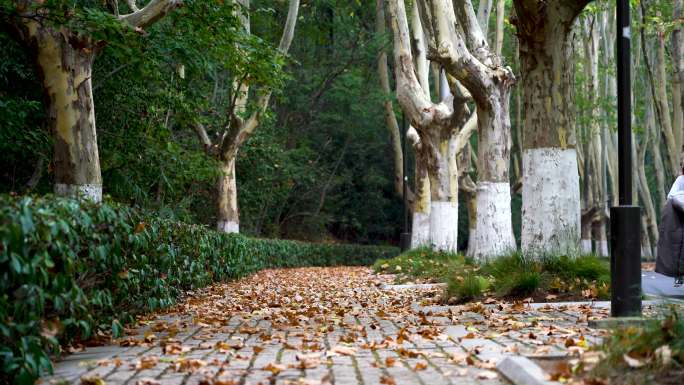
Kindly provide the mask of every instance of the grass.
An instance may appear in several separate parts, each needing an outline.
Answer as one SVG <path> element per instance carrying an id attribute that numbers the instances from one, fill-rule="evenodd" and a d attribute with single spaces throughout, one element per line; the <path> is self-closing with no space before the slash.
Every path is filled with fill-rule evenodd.
<path id="1" fill-rule="evenodd" d="M 609 298 L 609 281 L 610 277 L 608 260 L 593 256 L 570 257 L 565 255 L 549 256 L 537 259 L 527 258 L 520 253 L 504 256 L 481 265 L 461 255 L 437 252 L 424 248 L 407 252 L 391 259 L 378 260 L 373 266 L 376 272 L 397 274 L 397 280 L 401 282 L 412 281 L 435 282 L 447 282 L 447 299 L 457 302 L 464 302 L 490 296 L 505 298 L 522 298 L 531 297 L 537 301 L 590 298 L 605 299 Z"/>
<path id="2" fill-rule="evenodd" d="M 472 264 L 472 262 L 461 255 L 457 254 L 438 252 L 432 250 L 428 248 L 417 248 L 401 254 L 395 258 L 387 259 L 378 259 L 373 266 L 375 272 L 391 273 L 397 275 L 397 282 L 404 282 L 417 280 L 429 282 L 445 282 L 448 277 L 462 270 L 467 265 Z"/>
<path id="3" fill-rule="evenodd" d="M 574 371 L 590 383 L 615 384 L 646 384 L 671 385 L 684 383 L 684 319 L 682 318 L 681 307 L 673 305 L 663 309 L 660 315 L 644 324 L 637 326 L 624 326 L 612 330 L 610 336 L 604 340 L 603 344 L 597 347 L 598 352 L 602 358 L 597 364 L 588 363 L 581 361 Z"/>

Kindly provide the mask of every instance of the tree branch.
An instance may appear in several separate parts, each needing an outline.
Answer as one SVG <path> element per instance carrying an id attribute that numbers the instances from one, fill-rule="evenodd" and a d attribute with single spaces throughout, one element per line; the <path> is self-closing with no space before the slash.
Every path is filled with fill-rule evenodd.
<path id="1" fill-rule="evenodd" d="M 146 6 L 141 9 L 135 10 L 129 14 L 119 16 L 119 19 L 129 24 L 134 27 L 143 28 L 143 29 L 153 24 L 157 21 L 162 18 L 174 9 L 182 5 L 182 0 L 151 0 Z"/>
<path id="2" fill-rule="evenodd" d="M 418 79 L 417 79 L 411 51 L 411 45 L 407 18 L 403 0 L 389 0 L 388 5 L 394 44 L 394 51 L 395 73 L 397 84 L 397 96 L 399 101 L 414 127 L 421 129 L 429 126 L 436 122 L 447 123 L 453 114 L 453 110 L 448 103 L 442 103 L 436 104 L 428 99 Z"/>
<path id="3" fill-rule="evenodd" d="M 476 111 L 473 111 L 468 119 L 464 124 L 462 128 L 457 135 L 455 141 L 455 153 L 460 154 L 463 149 L 468 143 L 470 137 L 476 130 L 478 126 L 477 117 Z"/>
<path id="4" fill-rule="evenodd" d="M 266 110 L 268 106 L 272 92 L 271 90 L 264 90 L 261 94 L 257 102 L 257 107 L 250 117 L 243 122 L 239 121 L 234 113 L 231 123 L 231 130 L 223 135 L 221 147 L 222 156 L 237 152 L 237 149 L 245 142 L 258 126 L 262 115 Z M 286 55 L 290 47 L 294 34 L 299 6 L 299 0 L 290 0 L 287 18 L 278 49 L 281 55 Z"/>
<path id="5" fill-rule="evenodd" d="M 126 3 L 131 11 L 135 12 L 139 10 L 139 9 L 136 4 L 136 1 L 134 0 L 126 0 Z"/>

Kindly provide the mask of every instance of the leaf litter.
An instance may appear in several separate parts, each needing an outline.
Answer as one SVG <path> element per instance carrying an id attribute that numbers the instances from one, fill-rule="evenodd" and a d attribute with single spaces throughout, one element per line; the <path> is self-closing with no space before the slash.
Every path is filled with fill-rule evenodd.
<path id="1" fill-rule="evenodd" d="M 137 328 L 127 330 L 127 336 L 117 342 L 122 346 L 160 347 L 157 354 L 138 357 L 127 365 L 138 370 L 150 369 L 164 363 L 170 371 L 203 375 L 202 384 L 225 384 L 238 383 L 251 372 L 264 372 L 272 378 L 295 372 L 301 375 L 293 384 L 323 384 L 331 378 L 310 379 L 305 376 L 307 370 L 328 370 L 338 359 L 348 359 L 369 351 L 388 350 L 395 355 L 370 364 L 383 372 L 379 379 L 381 384 L 393 384 L 392 370 L 403 360 L 416 372 L 427 372 L 433 362 L 442 369 L 442 373 L 451 377 L 470 376 L 485 380 L 498 378 L 493 360 L 484 359 L 479 341 L 501 338 L 512 341 L 500 350 L 502 354 L 544 355 L 559 352 L 580 356 L 588 350 L 588 338 L 600 338 L 603 333 L 587 327 L 587 320 L 606 317 L 607 311 L 590 305 L 548 305 L 532 309 L 529 299 L 510 303 L 488 298 L 484 301 L 454 306 L 440 306 L 439 294 L 425 290 L 384 291 L 380 287 L 393 281 L 391 276 L 373 274 L 370 269 L 362 267 L 336 267 L 265 270 L 238 281 L 215 284 L 204 289 L 188 292 L 185 299 L 171 309 L 139 318 Z M 425 343 L 458 345 L 472 340 L 478 344 L 459 353 L 449 353 L 436 349 L 422 350 L 415 347 Z M 248 361 L 250 369 L 240 372 L 230 368 L 237 360 Z M 448 328 L 462 324 L 466 331 L 458 337 Z M 119 366 L 126 363 L 118 359 L 98 364 Z"/>

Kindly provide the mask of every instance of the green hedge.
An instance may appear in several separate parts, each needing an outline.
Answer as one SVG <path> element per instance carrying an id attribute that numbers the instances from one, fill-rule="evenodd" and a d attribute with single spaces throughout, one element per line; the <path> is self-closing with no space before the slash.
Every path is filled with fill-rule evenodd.
<path id="1" fill-rule="evenodd" d="M 0 196 L 0 382 L 31 383 L 41 374 L 51 371 L 50 355 L 59 353 L 61 345 L 90 337 L 97 332 L 112 332 L 114 336 L 120 335 L 123 323 L 130 322 L 134 314 L 170 306 L 185 291 L 202 287 L 214 282 L 242 277 L 263 268 L 276 267 L 349 265 L 370 265 L 377 259 L 394 256 L 399 252 L 393 247 L 315 244 L 292 241 L 256 239 L 220 233 L 201 226 L 162 220 L 121 205 L 108 203 L 96 205 L 65 199 Z"/>

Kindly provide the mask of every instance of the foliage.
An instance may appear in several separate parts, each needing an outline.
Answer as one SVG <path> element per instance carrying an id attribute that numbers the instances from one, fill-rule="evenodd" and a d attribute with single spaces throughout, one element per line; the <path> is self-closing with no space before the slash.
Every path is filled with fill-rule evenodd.
<path id="1" fill-rule="evenodd" d="M 26 184 L 34 173 L 36 169 L 35 165 L 42 159 L 48 159 L 51 155 L 51 140 L 44 121 L 45 115 L 41 102 L 41 89 L 34 73 L 34 69 L 31 64 L 30 55 L 6 33 L 0 32 L 0 96 L 0 182 L 3 190 L 7 188 L 17 191 L 23 191 L 28 188 Z"/>
<path id="2" fill-rule="evenodd" d="M 200 226 L 171 221 L 118 204 L 108 203 L 96 205 L 58 198 L 18 198 L 0 196 L 0 328 L 2 376 L 18 383 L 32 383 L 38 374 L 51 370 L 50 355 L 60 353 L 60 345 L 110 333 L 116 336 L 121 333 L 123 324 L 131 320 L 134 314 L 167 307 L 186 291 L 205 286 L 213 282 L 241 277 L 263 268 L 278 267 L 345 265 L 363 265 L 396 252 L 394 248 L 371 246 L 312 244 L 290 241 L 253 239 L 242 236 L 219 233 Z"/>
<path id="3" fill-rule="evenodd" d="M 607 298 L 609 287 L 609 265 L 607 260 L 592 256 L 571 257 L 566 255 L 548 256 L 541 259 L 528 259 L 518 252 L 481 264 L 459 255 L 437 252 L 422 248 L 410 251 L 388 260 L 384 259 L 378 260 L 373 266 L 376 272 L 397 273 L 399 282 L 414 279 L 447 283 L 447 297 L 461 302 L 480 298 L 487 295 L 518 298 L 533 296 L 540 300 L 550 300 L 562 297 Z"/>

